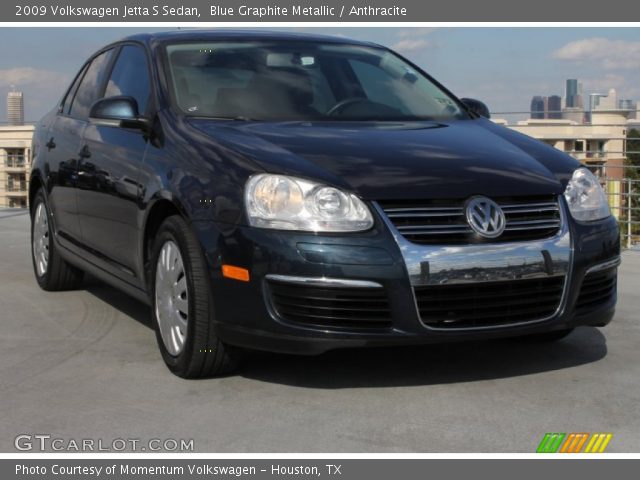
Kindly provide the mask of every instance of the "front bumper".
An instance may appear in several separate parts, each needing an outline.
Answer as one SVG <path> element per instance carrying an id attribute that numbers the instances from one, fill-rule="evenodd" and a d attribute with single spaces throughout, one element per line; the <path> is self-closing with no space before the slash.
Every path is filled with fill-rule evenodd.
<path id="1" fill-rule="evenodd" d="M 437 343 L 524 335 L 585 325 L 604 326 L 612 320 L 616 303 L 615 293 L 604 301 L 577 310 L 582 284 L 588 270 L 601 269 L 615 274 L 620 252 L 618 227 L 614 218 L 588 224 L 579 224 L 566 218 L 557 236 L 541 241 L 439 248 L 417 246 L 403 241 L 381 215 L 377 215 L 376 224 L 371 231 L 349 235 L 318 235 L 258 229 L 244 226 L 199 222 L 195 224 L 211 274 L 212 293 L 215 307 L 215 326 L 221 339 L 230 344 L 257 349 L 300 354 L 317 354 L 336 348 L 372 346 Z M 424 322 L 416 303 L 415 288 L 431 284 L 497 281 L 501 282 L 524 278 L 542 278 L 561 275 L 564 283 L 562 298 L 553 312 L 540 318 L 460 328 L 438 328 Z M 274 307 L 268 282 L 274 278 L 281 283 L 323 279 L 352 280 L 361 288 L 368 284 L 382 288 L 388 299 L 390 324 L 378 329 L 321 326 L 288 321 Z M 243 282 L 224 278 L 221 273 L 222 263 L 247 268 L 251 273 L 250 282 Z"/>

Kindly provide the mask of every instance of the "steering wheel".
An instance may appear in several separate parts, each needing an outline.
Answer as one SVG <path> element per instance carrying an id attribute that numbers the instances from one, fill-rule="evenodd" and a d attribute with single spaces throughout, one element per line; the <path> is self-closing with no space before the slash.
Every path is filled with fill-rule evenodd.
<path id="1" fill-rule="evenodd" d="M 342 100 L 337 103 L 329 109 L 326 113 L 327 116 L 332 116 L 342 110 L 346 107 L 358 103 L 369 102 L 369 100 L 365 98 L 359 97 L 351 97 Z"/>

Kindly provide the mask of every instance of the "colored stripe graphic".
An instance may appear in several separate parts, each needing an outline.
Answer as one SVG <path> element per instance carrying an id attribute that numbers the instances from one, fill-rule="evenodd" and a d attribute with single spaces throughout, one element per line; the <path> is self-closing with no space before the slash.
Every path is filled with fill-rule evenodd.
<path id="1" fill-rule="evenodd" d="M 603 453 L 608 445 L 613 435 L 610 433 L 597 433 L 593 435 L 583 453 Z"/>
<path id="2" fill-rule="evenodd" d="M 582 431 L 581 433 L 546 433 L 543 438 L 538 447 L 535 453 L 604 453 L 614 434 L 608 433 L 595 433 L 591 435 Z M 586 447 L 583 450 L 585 443 Z"/>
<path id="3" fill-rule="evenodd" d="M 579 453 L 582 447 L 590 435 L 587 433 L 570 433 L 561 448 L 559 453 Z"/>
<path id="4" fill-rule="evenodd" d="M 546 433 L 539 445 L 536 451 L 538 453 L 556 453 L 567 433 Z"/>

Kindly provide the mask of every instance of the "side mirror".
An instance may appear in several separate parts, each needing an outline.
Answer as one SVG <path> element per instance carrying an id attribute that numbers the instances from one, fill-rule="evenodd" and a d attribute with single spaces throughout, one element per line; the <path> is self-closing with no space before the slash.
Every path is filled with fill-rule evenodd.
<path id="1" fill-rule="evenodd" d="M 149 125 L 149 120 L 139 115 L 137 102 L 134 98 L 127 96 L 114 96 L 97 100 L 91 107 L 89 117 L 92 122 L 99 125 L 115 126 L 119 127 L 146 130 Z"/>
<path id="2" fill-rule="evenodd" d="M 470 111 L 474 114 L 478 116 L 487 118 L 491 118 L 489 109 L 486 104 L 478 100 L 469 98 L 462 98 L 461 100 Z"/>

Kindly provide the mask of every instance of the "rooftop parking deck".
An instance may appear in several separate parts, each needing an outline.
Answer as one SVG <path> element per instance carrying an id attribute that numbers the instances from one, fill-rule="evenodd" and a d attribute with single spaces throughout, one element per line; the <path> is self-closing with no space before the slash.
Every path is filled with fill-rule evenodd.
<path id="1" fill-rule="evenodd" d="M 83 290 L 58 293 L 41 292 L 34 279 L 29 252 L 29 220 L 27 210 L 0 209 L 0 399 L 0 452 L 15 452 L 14 439 L 19 434 L 47 434 L 67 440 L 137 438 L 144 442 L 153 438 L 194 439 L 195 452 L 465 452 L 533 452 L 546 432 L 613 432 L 608 452 L 640 452 L 640 418 L 637 413 L 640 396 L 640 252 L 626 251 L 620 268 L 618 309 L 615 319 L 606 329 L 582 328 L 555 344 L 533 344 L 506 340 L 404 348 L 337 351 L 316 358 L 256 353 L 234 377 L 187 382 L 172 375 L 162 362 L 150 324 L 148 308 L 96 280 L 88 280 Z"/>

